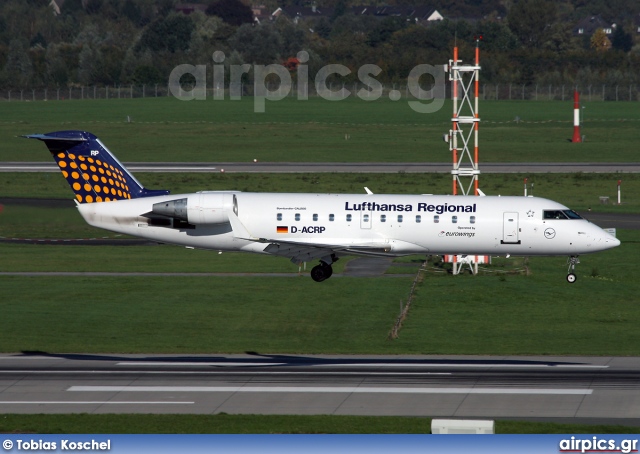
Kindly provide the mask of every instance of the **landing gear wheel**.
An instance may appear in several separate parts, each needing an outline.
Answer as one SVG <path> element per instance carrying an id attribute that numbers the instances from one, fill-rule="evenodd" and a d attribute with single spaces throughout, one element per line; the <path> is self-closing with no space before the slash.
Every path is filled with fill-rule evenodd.
<path id="1" fill-rule="evenodd" d="M 324 263 L 322 263 L 312 268 L 311 273 L 310 273 L 313 280 L 317 282 L 321 282 L 327 279 L 332 275 L 333 271 L 331 266 Z"/>
<path id="2" fill-rule="evenodd" d="M 573 283 L 576 281 L 577 277 L 575 273 L 575 268 L 576 264 L 580 263 L 579 258 L 576 256 L 570 256 L 568 259 L 568 273 L 567 278 L 566 278 L 568 283 Z"/>

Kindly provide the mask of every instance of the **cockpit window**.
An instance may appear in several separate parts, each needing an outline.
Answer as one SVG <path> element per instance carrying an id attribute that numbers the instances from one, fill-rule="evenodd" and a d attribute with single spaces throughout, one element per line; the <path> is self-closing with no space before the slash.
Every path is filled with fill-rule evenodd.
<path id="1" fill-rule="evenodd" d="M 567 216 L 562 212 L 564 211 L 556 210 L 545 210 L 544 213 L 543 218 L 546 219 L 567 219 Z"/>
<path id="2" fill-rule="evenodd" d="M 582 219 L 582 217 L 578 214 L 572 210 L 545 210 L 543 214 L 543 219 L 556 219 L 560 220 L 573 219 Z"/>
<path id="3" fill-rule="evenodd" d="M 583 219 L 579 214 L 572 210 L 563 210 L 563 213 L 570 219 Z"/>

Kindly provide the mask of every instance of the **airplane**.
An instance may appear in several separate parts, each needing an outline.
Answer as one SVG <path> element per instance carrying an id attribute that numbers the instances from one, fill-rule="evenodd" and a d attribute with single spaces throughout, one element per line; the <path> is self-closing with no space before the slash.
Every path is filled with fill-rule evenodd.
<path id="1" fill-rule="evenodd" d="M 568 255 L 567 282 L 576 282 L 575 266 L 579 255 L 610 249 L 619 245 L 620 241 L 564 205 L 544 198 L 513 196 L 474 196 L 375 194 L 366 188 L 366 194 L 253 193 L 234 191 L 210 191 L 173 195 L 167 190 L 148 190 L 129 172 L 97 137 L 89 132 L 73 130 L 21 136 L 43 141 L 74 192 L 77 209 L 89 225 L 158 242 L 219 251 L 241 251 L 286 257 L 296 264 L 319 260 L 309 273 L 314 281 L 321 282 L 332 276 L 332 263 L 347 255 L 394 257 L 417 254 L 441 255 L 450 254 L 541 256 Z"/>

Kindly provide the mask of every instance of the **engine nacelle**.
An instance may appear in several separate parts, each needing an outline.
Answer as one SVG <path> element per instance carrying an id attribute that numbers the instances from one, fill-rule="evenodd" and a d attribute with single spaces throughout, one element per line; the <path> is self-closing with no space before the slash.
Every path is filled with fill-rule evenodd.
<path id="1" fill-rule="evenodd" d="M 237 203 L 235 194 L 229 193 L 204 192 L 189 195 L 188 197 L 153 204 L 152 213 L 173 218 L 194 225 L 209 225 L 225 223 L 229 221 L 228 213 L 232 211 L 237 214 Z"/>

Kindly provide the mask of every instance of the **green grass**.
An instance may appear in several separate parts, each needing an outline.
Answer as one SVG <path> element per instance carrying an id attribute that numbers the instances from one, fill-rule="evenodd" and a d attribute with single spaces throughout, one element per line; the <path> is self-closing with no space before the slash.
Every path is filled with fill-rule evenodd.
<path id="1" fill-rule="evenodd" d="M 135 434 L 139 433 L 162 434 L 223 434 L 227 433 L 240 434 L 430 434 L 431 418 L 402 417 L 330 416 L 286 415 L 230 415 L 226 414 L 210 415 L 119 415 L 95 414 L 47 415 L 43 414 L 29 415 L 8 414 L 0 416 L 0 433 L 95 434 Z M 589 434 L 597 433 L 619 434 L 630 434 L 637 433 L 637 427 L 537 422 L 507 421 L 497 420 L 495 424 L 495 433 L 500 434 Z"/>
<path id="2" fill-rule="evenodd" d="M 450 162 L 451 154 L 441 136 L 451 128 L 451 105 L 448 100 L 441 110 L 432 114 L 417 114 L 404 101 L 394 102 L 387 100 L 368 102 L 351 98 L 337 103 L 315 98 L 302 102 L 291 98 L 267 104 L 266 114 L 253 113 L 253 98 L 244 98 L 240 101 L 179 101 L 173 98 L 147 98 L 143 99 L 54 101 L 29 103 L 13 102 L 0 112 L 0 159 L 4 161 L 46 161 L 49 155 L 42 144 L 14 138 L 18 135 L 67 129 L 84 129 L 98 135 L 122 161 L 250 161 L 257 159 L 265 161 L 354 162 L 360 161 L 405 162 Z M 480 105 L 480 162 L 589 162 L 638 161 L 636 150 L 640 110 L 634 102 L 582 102 L 586 116 L 581 133 L 587 137 L 586 143 L 572 145 L 573 102 L 482 101 Z"/>
<path id="3" fill-rule="evenodd" d="M 0 276 L 4 296 L 0 302 L 0 351 L 10 352 L 26 350 L 96 352 L 238 353 L 248 351 L 278 353 L 397 354 L 588 355 L 639 355 L 640 306 L 636 304 L 640 286 L 630 258 L 640 255 L 640 231 L 618 231 L 623 245 L 610 251 L 583 256 L 577 270 L 578 282 L 567 285 L 565 258 L 530 258 L 530 277 L 516 271 L 522 267 L 522 258 L 500 259 L 479 276 L 427 272 L 397 341 L 386 338 L 398 312 L 398 301 L 406 300 L 413 275 L 402 278 L 336 278 L 319 285 L 308 278 L 286 277 L 42 277 Z M 221 260 L 222 269 L 274 270 L 281 265 L 296 273 L 285 260 L 233 264 L 237 258 L 229 254 L 213 255 L 203 252 L 200 264 L 184 265 L 197 251 L 181 251 L 174 248 L 144 247 L 137 258 L 128 252 L 134 248 L 58 248 L 42 246 L 3 246 L 7 259 L 3 267 L 18 267 L 7 263 L 20 255 L 29 256 L 18 268 L 69 270 L 86 269 L 128 269 L 181 271 L 208 266 L 206 258 L 211 257 L 211 269 L 216 269 L 215 260 Z M 152 263 L 162 257 L 155 252 L 176 258 L 162 266 Z M 29 320 L 29 330 L 23 329 L 23 320 Z"/>
<path id="4" fill-rule="evenodd" d="M 166 272 L 197 273 L 298 273 L 298 267 L 285 258 L 237 252 L 232 252 L 219 254 L 215 251 L 187 249 L 179 246 L 168 245 L 146 246 L 92 246 L 40 244 L 35 245 L 23 244 L 1 244 L 0 249 L 0 272 L 44 272 L 61 271 L 84 272 L 143 272 L 147 273 Z M 334 272 L 341 273 L 350 258 L 344 258 L 333 265 Z M 304 274 L 308 274 L 312 264 L 308 264 Z"/>
<path id="5" fill-rule="evenodd" d="M 0 306 L 0 351 L 39 350 L 53 352 L 147 352 L 202 353 L 259 351 L 263 352 L 356 353 L 361 352 L 392 353 L 397 350 L 386 338 L 397 312 L 398 301 L 407 294 L 411 278 L 383 279 L 336 278 L 327 282 L 320 293 L 318 285 L 309 278 L 158 277 L 34 277 L 4 276 L 0 278 L 3 294 Z M 29 329 L 24 329 L 24 320 L 28 320 Z"/>

